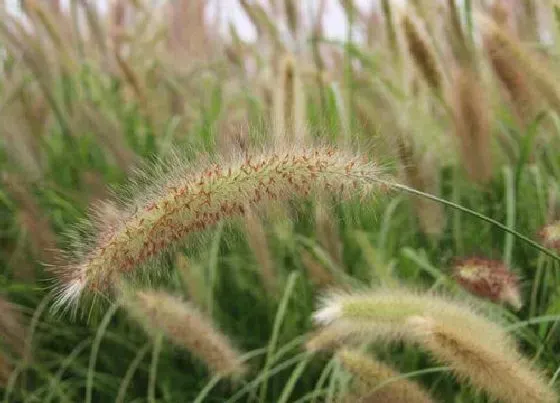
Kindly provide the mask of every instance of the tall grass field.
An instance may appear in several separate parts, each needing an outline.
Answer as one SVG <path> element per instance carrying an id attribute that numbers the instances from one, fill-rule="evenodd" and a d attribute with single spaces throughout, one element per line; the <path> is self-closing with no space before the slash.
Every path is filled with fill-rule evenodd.
<path id="1" fill-rule="evenodd" d="M 110 0 L 102 7 L 94 0 L 22 0 L 17 14 L 2 1 L 0 9 L 0 397 L 3 402 L 230 403 L 428 403 L 554 403 L 560 401 L 560 5 L 557 0 L 379 0 L 368 2 L 348 0 L 167 0 Z M 235 6 L 255 35 L 247 37 L 238 24 L 223 25 Z M 346 27 L 345 35 L 332 35 L 335 22 Z"/>

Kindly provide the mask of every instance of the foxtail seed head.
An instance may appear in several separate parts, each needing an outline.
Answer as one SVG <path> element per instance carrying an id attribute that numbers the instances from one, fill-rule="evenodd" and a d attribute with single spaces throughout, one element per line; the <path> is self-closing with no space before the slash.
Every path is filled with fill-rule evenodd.
<path id="1" fill-rule="evenodd" d="M 512 403 L 552 403 L 558 401 L 558 396 L 547 384 L 540 373 L 508 343 L 488 343 L 485 333 L 480 333 L 475 329 L 457 328 L 436 318 L 428 316 L 411 317 L 409 323 L 418 343 L 433 355 L 435 359 L 450 367 L 458 378 L 469 382 L 474 388 L 484 391 L 496 401 Z"/>
<path id="2" fill-rule="evenodd" d="M 538 234 L 545 246 L 555 249 L 560 249 L 560 220 L 551 223 L 545 226 L 540 230 Z"/>
<path id="3" fill-rule="evenodd" d="M 428 293 L 422 294 L 406 289 L 381 289 L 376 291 L 350 294 L 341 292 L 333 293 L 324 297 L 319 308 L 312 317 L 318 325 L 324 326 L 325 335 L 317 334 L 311 344 L 314 350 L 328 348 L 336 344 L 336 339 L 343 340 L 382 341 L 409 340 L 411 334 L 408 323 L 409 317 L 428 315 L 449 326 L 465 332 L 472 332 L 485 335 L 485 340 L 489 345 L 498 344 L 507 344 L 514 345 L 513 341 L 501 327 L 479 314 L 470 306 L 447 297 L 435 295 Z M 318 342 L 326 339 L 325 343 Z"/>
<path id="4" fill-rule="evenodd" d="M 417 25 L 409 14 L 405 14 L 402 20 L 402 24 L 409 52 L 413 59 L 417 67 L 431 88 L 437 92 L 441 90 L 443 83 L 443 77 L 435 54 L 425 38 L 423 34 L 421 34 Z"/>
<path id="5" fill-rule="evenodd" d="M 433 403 L 433 401 L 426 391 L 417 383 L 401 377 L 401 374 L 396 371 L 388 365 L 376 359 L 369 357 L 364 354 L 354 350 L 343 348 L 337 352 L 336 356 L 344 368 L 350 372 L 360 382 L 356 389 L 360 390 L 358 401 L 393 403 L 405 403 L 409 402 L 422 403 Z"/>
<path id="6" fill-rule="evenodd" d="M 309 195 L 313 191 L 322 192 L 326 191 L 344 196 L 353 196 L 358 191 L 364 194 L 372 191 L 374 180 L 380 173 L 379 167 L 363 158 L 359 158 L 332 148 L 306 148 L 278 153 L 274 152 L 251 156 L 225 164 L 215 164 L 198 173 L 175 172 L 165 185 L 151 192 L 140 201 L 132 201 L 126 211 L 121 211 L 119 220 L 106 226 L 100 225 L 96 238 L 76 262 L 57 270 L 64 281 L 60 288 L 58 306 L 78 300 L 84 290 L 97 291 L 108 291 L 117 278 L 134 272 L 145 263 L 172 247 L 192 233 L 200 232 L 221 221 L 232 217 L 244 215 L 248 208 L 277 200 L 291 200 Z"/>
<path id="7" fill-rule="evenodd" d="M 487 104 L 483 89 L 479 84 L 480 79 L 474 70 L 467 68 L 463 68 L 455 72 L 453 87 L 453 101 L 452 105 L 456 136 L 460 146 L 463 164 L 471 180 L 481 183 L 486 183 L 490 180 L 492 175 L 491 130 Z"/>
<path id="8" fill-rule="evenodd" d="M 495 25 L 487 24 L 494 29 L 490 29 L 483 33 L 483 41 L 484 47 L 490 62 L 497 77 L 500 81 L 507 92 L 514 111 L 517 116 L 519 121 L 524 124 L 530 122 L 534 115 L 535 105 L 535 96 L 530 84 L 530 80 L 526 71 L 517 62 L 518 58 L 514 40 L 509 38 L 507 32 Z"/>
<path id="9" fill-rule="evenodd" d="M 519 287 L 519 280 L 517 276 L 506 267 L 504 263 L 500 261 L 478 258 L 471 258 L 458 261 L 453 268 L 454 273 L 454 277 L 458 283 L 471 293 L 480 297 L 489 299 L 494 302 L 507 303 L 517 310 L 521 308 L 522 302 Z"/>
<path id="10" fill-rule="evenodd" d="M 213 324 L 210 319 L 205 317 L 200 311 L 191 304 L 183 301 L 179 298 L 160 291 L 140 291 L 131 296 L 125 297 L 125 304 L 131 313 L 144 327 L 148 333 L 155 334 L 161 331 L 172 342 L 178 346 L 182 347 L 201 360 L 214 373 L 236 376 L 243 375 L 246 371 L 239 354 L 225 335 L 220 332 Z"/>

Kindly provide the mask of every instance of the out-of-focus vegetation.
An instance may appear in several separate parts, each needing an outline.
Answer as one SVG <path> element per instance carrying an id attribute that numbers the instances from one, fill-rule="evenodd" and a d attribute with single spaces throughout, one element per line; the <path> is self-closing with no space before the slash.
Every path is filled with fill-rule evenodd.
<path id="1" fill-rule="evenodd" d="M 224 37 L 214 22 L 204 18 L 205 0 L 177 0 L 151 7 L 149 0 L 113 0 L 104 14 L 89 0 L 70 0 L 66 9 L 56 0 L 21 1 L 23 14 L 16 16 L 0 10 L 0 388 L 5 402 L 342 402 L 342 401 L 391 401 L 391 393 L 444 402 L 488 402 L 487 394 L 453 378 L 454 368 L 443 367 L 421 349 L 407 343 L 379 343 L 367 347 L 370 358 L 342 349 L 335 355 L 306 351 L 305 346 L 314 331 L 312 317 L 318 295 L 329 289 L 349 291 L 402 285 L 467 300 L 518 340 L 521 352 L 556 390 L 559 372 L 560 266 L 554 251 L 560 242 L 558 181 L 560 180 L 559 4 L 555 0 L 374 1 L 370 11 L 340 0 L 349 31 L 344 39 L 332 39 L 324 22 L 326 2 L 294 0 L 238 1 L 258 34 L 254 42 L 244 41 L 232 24 Z M 84 242 L 68 232 L 80 226 L 94 208 L 111 196 L 111 187 L 125 200 L 149 181 L 164 181 L 169 166 L 156 163 L 150 175 L 136 176 L 135 169 L 166 159 L 199 169 L 200 161 L 259 154 L 261 149 L 306 150 L 316 144 L 364 155 L 381 166 L 394 181 L 447 201 L 446 203 L 408 192 L 378 191 L 372 200 L 308 194 L 304 203 L 272 203 L 256 212 L 240 207 L 237 219 L 204 226 L 204 234 L 164 255 L 148 284 L 158 290 L 99 293 L 95 301 L 82 300 L 76 316 L 53 311 L 57 276 Z M 99 213 L 105 226 L 118 219 L 119 211 L 108 207 Z M 388 379 L 405 374 L 418 385 L 400 379 L 390 388 L 378 388 Z M 415 328 L 435 328 L 427 318 L 412 320 Z M 236 374 L 232 381 L 222 378 L 221 368 Z M 126 186 L 132 176 L 137 182 L 130 192 Z"/>

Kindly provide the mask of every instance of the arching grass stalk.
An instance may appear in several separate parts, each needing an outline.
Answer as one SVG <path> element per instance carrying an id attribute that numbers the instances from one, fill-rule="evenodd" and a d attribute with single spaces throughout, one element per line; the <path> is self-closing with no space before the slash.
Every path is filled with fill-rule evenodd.
<path id="1" fill-rule="evenodd" d="M 401 184 L 374 177 L 370 177 L 371 180 L 391 188 L 400 190 L 438 202 L 460 211 L 478 218 L 495 226 L 509 233 L 541 252 L 552 258 L 556 261 L 560 262 L 560 257 L 552 251 L 541 245 L 537 242 L 497 221 L 483 214 L 458 204 L 424 192 L 420 191 L 408 186 Z"/>

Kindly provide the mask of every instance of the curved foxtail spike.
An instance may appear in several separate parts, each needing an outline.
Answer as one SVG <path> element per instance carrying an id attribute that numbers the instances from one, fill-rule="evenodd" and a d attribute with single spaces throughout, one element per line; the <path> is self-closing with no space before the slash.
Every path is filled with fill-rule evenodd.
<path id="1" fill-rule="evenodd" d="M 479 314 L 473 307 L 444 296 L 435 295 L 428 293 L 420 293 L 404 288 L 389 288 L 366 292 L 349 293 L 345 292 L 334 292 L 326 295 L 322 300 L 319 308 L 313 316 L 315 323 L 324 326 L 326 331 L 330 334 L 328 340 L 336 340 L 337 332 L 342 340 L 352 339 L 361 340 L 406 340 L 410 335 L 410 330 L 406 322 L 410 317 L 429 314 L 450 325 L 458 327 L 468 331 L 475 329 L 478 334 L 485 334 L 485 339 L 489 343 L 497 343 L 501 344 L 505 341 L 512 345 L 513 341 L 501 327 Z M 328 341 L 331 345 L 335 343 Z"/>
<path id="2" fill-rule="evenodd" d="M 511 403 L 555 403 L 558 398 L 552 388 L 548 386 L 540 371 L 534 368 L 519 352 L 515 342 L 503 328 L 479 313 L 471 306 L 453 299 L 428 293 L 423 294 L 403 289 L 381 289 L 376 291 L 356 293 L 334 293 L 325 297 L 314 315 L 315 322 L 326 327 L 307 343 L 308 350 L 314 351 L 350 342 L 364 342 L 379 341 L 384 342 L 403 341 L 420 345 L 430 352 L 437 360 L 449 366 L 458 378 L 468 382 L 475 388 L 483 391 L 496 400 Z"/>
<path id="3" fill-rule="evenodd" d="M 524 107 L 528 109 L 524 117 L 530 121 L 538 110 L 539 105 L 532 105 L 531 102 L 535 102 L 535 96 L 531 99 L 530 89 L 534 88 L 539 95 L 546 101 L 551 108 L 560 111 L 560 87 L 546 60 L 543 55 L 526 48 L 518 39 L 514 37 L 506 30 L 488 18 L 480 17 L 480 24 L 482 28 L 484 44 L 496 71 L 503 82 L 507 73 L 507 81 L 517 92 L 522 91 L 520 95 L 525 96 L 521 100 L 525 102 Z M 529 88 L 523 88 L 518 85 L 520 80 L 528 80 Z M 499 69 L 495 61 L 500 61 Z M 506 88 L 513 94 L 512 89 Z"/>
<path id="4" fill-rule="evenodd" d="M 227 163 L 210 165 L 207 169 L 194 173 L 182 168 L 170 174 L 161 173 L 165 184 L 143 194 L 141 200 L 132 200 L 120 214 L 118 220 L 108 225 L 98 225 L 97 234 L 90 245 L 85 245 L 75 261 L 64 267 L 54 269 L 63 281 L 59 289 L 58 306 L 78 300 L 84 290 L 104 292 L 113 290 L 116 278 L 136 272 L 142 265 L 175 246 L 189 235 L 201 232 L 215 224 L 233 217 L 245 215 L 247 209 L 278 200 L 291 200 L 309 195 L 312 191 L 332 193 L 350 197 L 359 192 L 365 195 L 374 189 L 372 178 L 380 177 L 380 168 L 366 159 L 330 148 L 318 147 L 248 155 Z"/>
<path id="5" fill-rule="evenodd" d="M 519 121 L 525 125 L 529 124 L 535 116 L 538 109 L 538 104 L 535 92 L 531 87 L 530 77 L 526 69 L 524 69 L 518 64 L 517 59 L 521 49 L 515 38 L 511 37 L 511 33 L 504 27 L 505 23 L 499 19 L 499 22 L 486 21 L 486 28 L 483 32 L 483 42 L 485 51 L 496 76 L 498 78 L 506 92 L 512 107 Z"/>
<path id="6" fill-rule="evenodd" d="M 355 388 L 357 391 L 353 393 L 355 399 L 351 401 L 372 402 L 397 403 L 407 403 L 411 402 L 420 403 L 434 403 L 434 401 L 424 389 L 417 383 L 413 381 L 402 377 L 402 375 L 388 365 L 372 357 L 367 356 L 359 351 L 343 348 L 336 353 L 337 358 L 344 368 L 352 374 L 358 382 Z"/>
<path id="7" fill-rule="evenodd" d="M 488 103 L 483 90 L 479 83 L 480 79 L 475 70 L 465 67 L 454 72 L 452 91 L 453 97 L 451 104 L 457 141 L 458 141 L 464 167 L 470 179 L 481 184 L 488 183 L 492 179 L 491 128 Z"/>
<path id="8" fill-rule="evenodd" d="M 216 326 L 195 307 L 179 298 L 160 291 L 137 291 L 130 295 L 124 295 L 123 302 L 129 312 L 145 329 L 149 334 L 156 335 L 162 332 L 171 342 L 187 350 L 203 362 L 213 373 L 235 377 L 243 375 L 247 369 L 243 364 L 240 354 L 224 334 L 218 330 Z"/>
<path id="9" fill-rule="evenodd" d="M 409 14 L 405 14 L 402 19 L 402 25 L 409 52 L 413 59 L 417 67 L 430 87 L 437 92 L 441 91 L 443 84 L 443 76 L 441 71 L 435 54 L 425 37 L 421 32 L 417 24 Z"/>
<path id="10" fill-rule="evenodd" d="M 477 329 L 470 329 L 458 328 L 437 318 L 428 316 L 411 317 L 409 322 L 419 344 L 428 351 L 439 361 L 449 366 L 459 379 L 466 381 L 476 389 L 484 391 L 491 397 L 497 401 L 512 403 L 551 403 L 558 402 L 558 397 L 556 393 L 546 382 L 540 371 L 533 368 L 531 364 L 506 342 L 502 343 L 488 343 L 483 333 L 478 333 Z"/>

